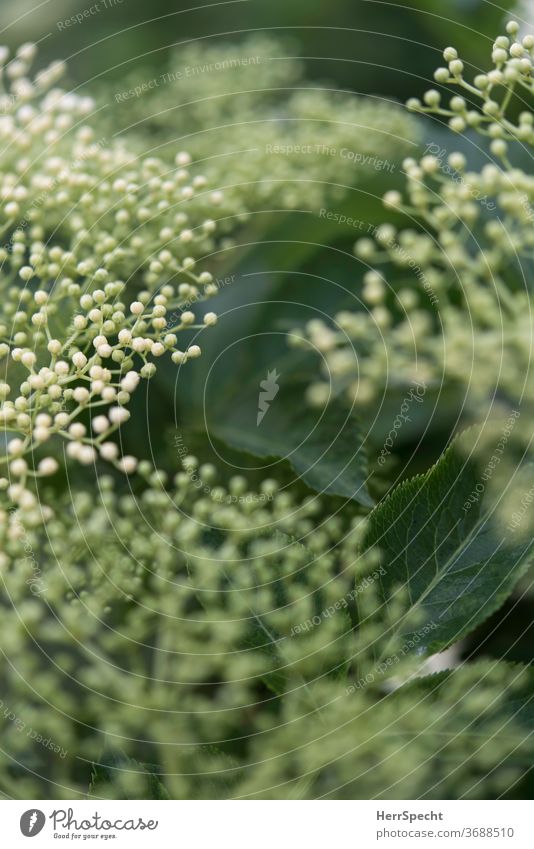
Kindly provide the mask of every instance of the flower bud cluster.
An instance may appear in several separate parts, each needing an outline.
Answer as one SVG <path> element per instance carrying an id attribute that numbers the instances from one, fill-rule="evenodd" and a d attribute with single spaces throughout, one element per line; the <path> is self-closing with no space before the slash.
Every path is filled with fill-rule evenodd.
<path id="1" fill-rule="evenodd" d="M 5 657 L 3 703 L 19 705 L 25 721 L 56 742 L 69 754 L 60 762 L 39 760 L 39 749 L 28 738 L 7 726 L 3 749 L 25 764 L 30 753 L 35 777 L 53 774 L 66 793 L 89 783 L 90 766 L 107 736 L 116 728 L 123 748 L 137 760 L 147 738 L 147 714 L 154 759 L 181 756 L 182 747 L 173 745 L 181 732 L 202 744 L 232 733 L 232 726 L 245 722 L 262 681 L 276 680 L 278 665 L 296 686 L 316 677 L 318 664 L 334 671 L 353 654 L 354 635 L 346 606 L 327 618 L 310 634 L 291 635 L 293 627 L 348 596 L 378 562 L 374 553 L 358 556 L 365 527 L 362 517 L 328 515 L 320 497 L 281 489 L 276 480 L 266 479 L 254 490 L 241 475 L 221 480 L 213 467 L 186 456 L 183 469 L 171 480 L 142 460 L 139 471 L 147 480 L 142 495 L 124 494 L 103 474 L 92 492 L 75 490 L 60 498 L 55 515 L 45 526 L 28 527 L 20 510 L 0 511 L 0 570 L 5 593 L 2 634 Z M 368 610 L 374 584 L 357 595 Z M 193 467 L 206 486 L 191 487 L 190 471 Z M 213 680 L 223 709 L 213 711 Z M 53 644 L 53 662 L 41 656 Z M 79 769 L 80 758 L 87 763 L 87 777 Z M 176 724 L 176 703 L 182 710 L 179 728 Z"/>
<path id="2" fill-rule="evenodd" d="M 471 127 L 491 139 L 491 152 L 505 162 L 509 141 L 518 141 L 534 146 L 534 126 L 531 111 L 527 109 L 519 114 L 518 121 L 511 117 L 508 109 L 514 92 L 522 97 L 534 94 L 534 36 L 529 34 L 519 39 L 519 24 L 512 20 L 506 25 L 506 32 L 495 40 L 491 55 L 492 67 L 488 72 L 476 74 L 470 83 L 465 77 L 465 66 L 454 47 L 447 47 L 443 54 L 446 65 L 435 70 L 434 79 L 441 85 L 453 85 L 464 91 L 466 96 L 454 95 L 445 107 L 439 90 L 431 89 L 424 94 L 422 102 L 415 97 L 408 101 L 408 108 L 415 112 L 437 114 L 447 118 L 451 130 L 461 133 Z"/>
<path id="3" fill-rule="evenodd" d="M 140 468 L 150 479 L 142 496 L 120 495 L 107 476 L 100 477 L 98 494 L 76 491 L 58 504 L 58 514 L 46 526 L 26 529 L 16 514 L 0 515 L 0 569 L 5 592 L 3 611 L 3 779 L 6 787 L 15 764 L 27 797 L 40 798 L 49 785 L 61 799 L 98 792 L 99 798 L 152 798 L 161 785 L 170 798 L 271 797 L 273 786 L 298 781 L 312 766 L 317 785 L 309 795 L 338 794 L 340 781 L 364 796 L 405 780 L 407 771 L 416 773 L 420 795 L 436 778 L 435 742 L 419 730 L 430 722 L 458 744 L 449 752 L 441 783 L 448 779 L 452 755 L 460 766 L 465 763 L 466 739 L 457 731 L 480 718 L 480 701 L 497 704 L 496 727 L 502 726 L 499 695 L 518 685 L 518 672 L 499 674 L 500 665 L 470 673 L 474 680 L 452 678 L 434 699 L 419 699 L 406 687 L 383 699 L 392 675 L 401 680 L 420 669 L 421 657 L 399 654 L 398 632 L 407 626 L 408 592 L 397 591 L 384 606 L 376 553 L 360 551 L 366 522 L 343 511 L 331 516 L 319 497 L 306 498 L 267 479 L 255 492 L 241 476 L 219 481 L 214 469 L 189 458 L 184 462 L 207 482 L 209 492 L 191 487 L 187 468 L 168 483 L 163 473 Z M 383 768 L 376 764 L 376 740 L 393 729 L 405 739 L 407 714 L 414 729 L 408 752 L 396 744 Z M 496 763 L 516 751 L 523 727 L 509 722 L 506 735 L 493 735 Z M 468 754 L 476 787 L 488 766 L 477 735 Z M 57 756 L 19 728 L 31 728 L 57 748 Z M 102 751 L 119 752 L 107 779 Z M 325 742 L 317 726 L 328 730 L 329 748 L 325 764 Z M 360 775 L 362 753 L 373 768 Z M 471 708 L 464 694 L 473 690 L 478 694 Z M 461 708 L 458 727 L 449 725 Z M 233 501 L 235 495 L 254 496 L 244 501 Z M 474 677 L 484 677 L 483 693 Z"/>
<path id="4" fill-rule="evenodd" d="M 491 406 L 500 417 L 506 407 L 517 407 L 520 393 L 522 404 L 534 404 L 534 383 L 531 366 L 533 297 L 528 284 L 530 264 L 534 255 L 534 176 L 508 162 L 508 153 L 489 142 L 498 163 L 490 161 L 479 170 L 470 169 L 465 154 L 431 143 L 419 159 L 408 158 L 402 163 L 406 179 L 404 191 L 389 190 L 382 199 L 391 219 L 357 241 L 353 252 L 363 267 L 359 309 L 339 311 L 332 324 L 315 320 L 306 329 L 305 337 L 322 353 L 325 373 L 340 391 L 364 404 L 374 402 L 391 386 L 409 386 L 414 380 L 437 389 L 453 390 L 465 415 L 479 421 Z M 492 57 L 503 79 L 491 73 L 475 81 L 484 104 L 495 88 L 505 91 L 499 111 L 483 112 L 480 122 L 470 119 L 467 123 L 494 140 L 530 144 L 534 138 L 517 127 L 534 127 L 534 112 L 524 111 L 515 130 L 504 116 L 512 86 L 532 87 L 529 70 L 534 39 L 527 35 L 520 44 L 508 38 L 518 31 L 513 22 L 496 42 Z M 449 47 L 444 54 L 450 69 L 437 74 L 443 82 L 466 85 L 455 51 Z M 313 403 L 323 404 L 332 388 L 321 382 L 311 387 L 308 395 Z M 423 111 L 443 115 L 439 98 L 429 93 Z M 527 416 L 522 416 L 513 437 L 529 441 Z M 518 79 L 507 71 L 522 62 Z M 458 98 L 452 100 L 453 108 L 463 115 Z"/>
<path id="5" fill-rule="evenodd" d="M 141 157 L 122 140 L 112 141 L 96 137 L 97 118 L 94 101 L 55 86 L 65 69 L 59 62 L 30 78 L 30 67 L 36 52 L 34 45 L 24 45 L 10 62 L 3 50 L 3 73 L 10 87 L 0 104 L 0 137 L 3 149 L 0 182 L 0 289 L 0 424 L 6 436 L 5 449 L 0 455 L 0 489 L 5 497 L 35 519 L 41 511 L 34 492 L 37 479 L 55 473 L 63 446 L 67 456 L 87 466 L 102 458 L 127 474 L 135 472 L 136 458 L 121 455 L 114 437 L 129 417 L 128 403 L 140 384 L 155 374 L 159 359 L 167 355 L 178 365 L 202 353 L 190 333 L 216 324 L 216 313 L 197 314 L 188 308 L 216 292 L 210 272 L 197 268 L 197 262 L 213 249 L 215 225 L 211 214 L 221 201 L 220 192 L 209 194 L 204 176 L 189 173 L 190 154 L 178 151 L 171 165 L 156 157 Z M 189 341 L 178 344 L 184 330 Z"/>
<path id="6" fill-rule="evenodd" d="M 113 117 L 137 128 L 144 144 L 148 132 L 159 140 L 163 158 L 167 156 L 169 127 L 173 138 L 182 134 L 187 126 L 188 150 L 201 165 L 210 185 L 223 190 L 219 211 L 220 231 L 225 231 L 237 219 L 242 222 L 258 211 L 305 209 L 315 210 L 347 194 L 348 187 L 370 182 L 378 173 L 395 173 L 417 132 L 417 124 L 398 107 L 310 85 L 305 80 L 303 63 L 295 58 L 275 39 L 254 35 L 238 43 L 184 46 L 171 55 L 169 69 L 145 95 L 114 104 Z M 124 87 L 134 87 L 143 80 L 142 71 L 136 70 Z M 257 231 L 270 217 L 256 215 L 252 220 Z M 109 103 L 109 90 L 102 91 L 102 99 Z"/>

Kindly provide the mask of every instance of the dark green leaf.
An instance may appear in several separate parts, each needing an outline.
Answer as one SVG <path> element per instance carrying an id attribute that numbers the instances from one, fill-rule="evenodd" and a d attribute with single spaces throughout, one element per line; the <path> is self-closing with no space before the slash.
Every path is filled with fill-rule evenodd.
<path id="1" fill-rule="evenodd" d="M 494 508 L 484 496 L 477 467 L 456 441 L 429 472 L 402 484 L 371 512 L 366 547 L 379 547 L 385 574 L 381 579 L 382 598 L 387 604 L 401 586 L 409 594 L 408 608 L 398 627 L 399 639 L 414 639 L 413 614 L 418 614 L 424 621 L 416 645 L 431 651 L 439 651 L 466 635 L 503 604 L 528 565 L 532 542 L 521 538 L 504 526 Z M 427 625 L 432 629 L 421 636 Z"/>
<path id="2" fill-rule="evenodd" d="M 364 505 L 372 506 L 373 502 L 367 490 L 367 469 L 362 430 L 354 413 L 335 398 L 323 409 L 312 408 L 306 401 L 305 394 L 311 376 L 302 365 L 297 355 L 289 354 L 273 364 L 272 369 L 267 362 L 264 369 L 251 368 L 239 383 L 233 386 L 230 397 L 225 398 L 225 412 L 206 405 L 209 432 L 218 439 L 237 449 L 259 457 L 287 460 L 302 479 L 314 490 L 353 499 Z"/>

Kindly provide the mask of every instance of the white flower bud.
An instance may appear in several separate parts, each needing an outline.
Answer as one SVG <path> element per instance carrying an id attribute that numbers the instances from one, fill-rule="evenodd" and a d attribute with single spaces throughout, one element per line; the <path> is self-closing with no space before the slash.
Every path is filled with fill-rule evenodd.
<path id="1" fill-rule="evenodd" d="M 398 191 L 393 190 L 387 192 L 383 197 L 383 202 L 385 207 L 394 209 L 399 207 L 402 202 L 402 197 Z"/>
<path id="2" fill-rule="evenodd" d="M 101 444 L 99 451 L 101 456 L 104 460 L 111 461 L 115 460 L 118 455 L 118 446 L 111 442 L 105 442 Z"/>
<path id="3" fill-rule="evenodd" d="M 76 330 L 84 330 L 87 326 L 88 322 L 85 316 L 79 314 L 74 317 L 73 324 Z"/>
<path id="4" fill-rule="evenodd" d="M 74 365 L 78 370 L 84 368 L 87 363 L 87 357 L 81 352 L 76 352 L 71 358 Z"/>
<path id="5" fill-rule="evenodd" d="M 75 401 L 79 404 L 85 404 L 89 399 L 89 391 L 84 387 L 76 387 L 73 392 L 73 397 Z"/>
<path id="6" fill-rule="evenodd" d="M 33 278 L 34 273 L 34 269 L 29 266 L 23 266 L 19 271 L 20 278 L 24 281 L 28 281 Z"/>
<path id="7" fill-rule="evenodd" d="M 60 341 L 56 339 L 53 339 L 48 342 L 47 349 L 52 355 L 58 355 L 62 349 L 62 345 Z"/>
<path id="8" fill-rule="evenodd" d="M 58 469 L 58 464 L 56 460 L 52 457 L 48 457 L 41 460 L 38 465 L 38 469 L 39 473 L 45 476 L 53 475 Z"/>
<path id="9" fill-rule="evenodd" d="M 136 470 L 137 466 L 137 462 L 136 458 L 130 455 L 125 455 L 117 462 L 117 467 L 126 474 L 133 474 Z"/>
<path id="10" fill-rule="evenodd" d="M 116 406 L 111 408 L 108 413 L 110 421 L 114 424 L 121 424 L 125 422 L 130 418 L 130 414 L 128 410 L 123 407 Z"/>
<path id="11" fill-rule="evenodd" d="M 54 372 L 59 376 L 65 376 L 69 374 L 70 368 L 67 362 L 63 361 L 58 361 L 54 367 Z M 83 353 L 81 356 L 83 357 Z"/>
<path id="12" fill-rule="evenodd" d="M 14 455 L 20 453 L 23 449 L 24 445 L 23 441 L 19 438 L 14 438 L 9 441 L 7 448 L 9 454 Z"/>
<path id="13" fill-rule="evenodd" d="M 82 446 L 80 442 L 71 442 L 67 445 L 66 450 L 67 456 L 73 459 L 77 459 L 79 455 L 80 450 Z"/>
<path id="14" fill-rule="evenodd" d="M 86 428 L 82 423 L 78 422 L 74 422 L 74 423 L 70 425 L 68 433 L 75 439 L 80 439 L 84 437 L 86 433 Z"/>
<path id="15" fill-rule="evenodd" d="M 81 445 L 77 454 L 77 459 L 81 464 L 85 465 L 89 465 L 96 460 L 96 454 L 94 450 L 91 446 L 87 445 Z"/>
<path id="16" fill-rule="evenodd" d="M 25 474 L 27 470 L 27 465 L 26 461 L 22 458 L 17 458 L 10 463 L 10 470 L 13 475 L 17 476 L 21 476 Z"/>
<path id="17" fill-rule="evenodd" d="M 182 152 L 177 153 L 175 157 L 175 163 L 180 167 L 186 166 L 190 164 L 192 160 L 190 154 L 184 151 L 180 151 Z"/>
<path id="18" fill-rule="evenodd" d="M 100 434 L 106 431 L 110 426 L 110 424 L 106 416 L 100 415 L 92 419 L 91 425 L 94 432 Z"/>
<path id="19" fill-rule="evenodd" d="M 50 432 L 48 428 L 43 426 L 39 426 L 34 428 L 33 433 L 34 440 L 40 443 L 47 441 L 50 437 Z"/>
<path id="20" fill-rule="evenodd" d="M 25 351 L 21 356 L 21 362 L 26 366 L 30 368 L 35 364 L 36 360 L 36 356 L 34 352 L 30 351 Z"/>

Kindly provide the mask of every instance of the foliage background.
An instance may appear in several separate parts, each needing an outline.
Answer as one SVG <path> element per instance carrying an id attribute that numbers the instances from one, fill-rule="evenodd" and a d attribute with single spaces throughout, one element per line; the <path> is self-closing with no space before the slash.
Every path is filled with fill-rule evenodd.
<path id="1" fill-rule="evenodd" d="M 307 79 L 388 104 L 422 94 L 430 85 L 444 45 L 453 44 L 470 57 L 474 69 L 481 70 L 498 27 L 513 3 L 492 4 L 475 0 L 424 0 L 401 3 L 307 0 L 241 0 L 217 4 L 201 4 L 189 11 L 189 4 L 154 0 L 149 7 L 141 0 L 124 0 L 61 32 L 56 23 L 91 5 L 67 0 L 51 0 L 35 9 L 33 3 L 3 1 L 1 15 L 4 41 L 14 47 L 26 40 L 37 41 L 44 59 L 65 58 L 73 83 L 116 92 L 125 76 L 148 78 L 172 68 L 176 50 L 183 44 L 213 45 L 214 40 L 234 43 L 250 32 L 268 33 L 281 39 L 288 54 L 302 57 Z M 330 232 L 328 250 L 301 250 L 298 239 L 326 239 L 324 228 L 316 227 L 310 237 L 309 221 L 286 211 L 273 213 L 254 254 L 232 246 L 227 257 L 220 261 L 219 276 L 234 274 L 239 282 L 212 302 L 217 313 L 239 308 L 239 321 L 249 322 L 254 340 L 245 342 L 224 360 L 215 380 L 221 412 L 210 395 L 194 398 L 194 386 L 204 389 L 211 359 L 232 340 L 235 327 L 230 321 L 214 330 L 206 345 L 206 356 L 194 372 L 176 383 L 170 369 L 151 388 L 150 405 L 140 398 L 140 408 L 151 411 L 138 428 L 126 434 L 126 449 L 137 456 L 153 456 L 159 466 L 175 472 L 178 464 L 172 438 L 178 424 L 193 412 L 199 424 L 186 434 L 190 450 L 215 458 L 221 449 L 216 438 L 207 442 L 202 431 L 202 417 L 207 409 L 216 417 L 223 416 L 225 403 L 235 404 L 241 364 L 258 361 L 258 373 L 281 354 L 281 348 L 264 347 L 257 341 L 265 329 L 282 333 L 308 319 L 309 311 L 327 303 L 333 313 L 332 288 L 313 287 L 313 277 L 326 274 L 344 289 L 360 286 L 361 269 L 355 271 L 353 260 L 345 257 L 352 251 L 353 233 Z M 532 600 L 527 596 L 520 602 L 515 598 L 467 640 L 462 650 L 471 657 L 504 657 L 510 661 L 532 662 Z M 403 468 L 403 476 L 429 467 L 445 446 L 455 411 L 444 408 L 439 425 L 413 456 L 418 433 L 404 432 L 398 449 L 400 457 L 412 458 Z M 351 193 L 350 213 L 366 221 L 378 223 L 384 216 L 378 199 L 386 185 L 379 174 L 374 185 Z M 245 467 L 253 479 L 257 464 L 225 447 L 224 463 Z M 259 297 L 267 304 L 262 312 L 254 308 Z M 268 270 L 270 278 L 266 285 L 261 278 Z M 126 127 L 130 119 L 126 108 L 123 119 Z M 284 299 L 283 321 L 278 305 Z M 428 130 L 421 126 L 422 143 Z M 337 308 L 344 306 L 342 294 Z"/>

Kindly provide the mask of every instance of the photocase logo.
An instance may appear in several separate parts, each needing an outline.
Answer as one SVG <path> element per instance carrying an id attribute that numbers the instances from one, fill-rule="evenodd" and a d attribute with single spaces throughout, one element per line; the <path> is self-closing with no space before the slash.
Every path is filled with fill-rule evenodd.
<path id="1" fill-rule="evenodd" d="M 23 835 L 27 837 L 33 837 L 40 833 L 44 826 L 46 821 L 45 813 L 38 809 L 30 809 L 23 813 L 20 819 L 20 829 Z"/>
<path id="2" fill-rule="evenodd" d="M 272 371 L 267 371 L 267 377 L 260 382 L 260 391 L 258 399 L 258 404 L 257 425 L 258 427 L 269 409 L 271 403 L 279 392 L 279 386 L 277 382 L 280 376 L 274 368 Z"/>

